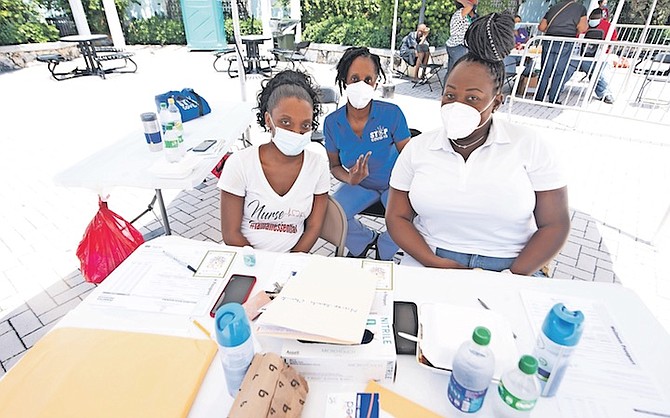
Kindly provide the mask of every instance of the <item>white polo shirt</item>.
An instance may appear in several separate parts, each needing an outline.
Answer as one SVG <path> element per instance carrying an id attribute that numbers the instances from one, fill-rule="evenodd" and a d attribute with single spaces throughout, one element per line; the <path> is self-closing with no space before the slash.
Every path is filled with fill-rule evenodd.
<path id="1" fill-rule="evenodd" d="M 305 221 L 311 213 L 314 195 L 328 193 L 331 186 L 327 161 L 316 153 L 305 150 L 302 168 L 290 190 L 283 196 L 278 195 L 270 185 L 262 169 L 258 147 L 250 147 L 235 153 L 227 160 L 217 186 L 227 192 L 244 198 L 244 209 L 241 228 L 241 232 L 253 248 L 271 251 L 286 252 L 293 248 L 303 234 Z"/>
<path id="2" fill-rule="evenodd" d="M 405 146 L 396 163 L 389 184 L 395 189 L 409 192 L 409 200 L 417 216 L 413 222 L 429 246 L 470 254 L 510 258 L 517 256 L 537 229 L 534 218 L 535 192 L 563 188 L 566 182 L 555 155 L 534 130 L 499 119 L 495 117 L 486 143 L 471 153 L 466 163 L 461 155 L 455 152 L 442 129 L 417 136 Z"/>

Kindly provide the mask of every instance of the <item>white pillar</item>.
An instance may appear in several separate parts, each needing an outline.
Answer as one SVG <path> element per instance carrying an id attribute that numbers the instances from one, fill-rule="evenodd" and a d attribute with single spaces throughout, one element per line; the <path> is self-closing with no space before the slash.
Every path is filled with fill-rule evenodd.
<path id="1" fill-rule="evenodd" d="M 90 29 L 88 24 L 83 6 L 80 0 L 68 0 L 72 13 L 75 24 L 79 35 L 91 35 Z"/>
<path id="2" fill-rule="evenodd" d="M 261 15 L 260 17 L 262 25 L 263 35 L 266 37 L 270 38 L 270 40 L 264 42 L 265 47 L 269 50 L 273 48 L 272 35 L 272 31 L 270 26 L 271 12 L 271 0 L 261 0 Z"/>
<path id="3" fill-rule="evenodd" d="M 302 41 L 301 20 L 301 11 L 300 0 L 290 0 L 290 18 L 299 22 L 296 30 L 296 34 L 295 39 L 296 43 Z"/>
<path id="4" fill-rule="evenodd" d="M 113 43 L 115 48 L 124 48 L 126 44 L 119 18 L 117 9 L 115 5 L 114 0 L 103 0 L 103 5 L 105 9 L 105 12 Z"/>

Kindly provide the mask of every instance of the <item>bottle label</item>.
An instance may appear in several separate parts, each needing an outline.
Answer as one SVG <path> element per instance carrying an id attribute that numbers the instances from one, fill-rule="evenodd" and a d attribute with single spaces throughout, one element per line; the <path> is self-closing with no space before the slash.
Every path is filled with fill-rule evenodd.
<path id="1" fill-rule="evenodd" d="M 515 396 L 509 392 L 501 380 L 498 386 L 498 393 L 504 403 L 510 407 L 518 411 L 529 411 L 533 409 L 536 403 L 536 400 L 527 400 L 521 399 Z"/>
<path id="2" fill-rule="evenodd" d="M 463 412 L 472 413 L 477 412 L 482 406 L 488 387 L 480 391 L 475 391 L 467 389 L 457 382 L 452 373 L 448 387 L 448 399 L 457 409 Z"/>

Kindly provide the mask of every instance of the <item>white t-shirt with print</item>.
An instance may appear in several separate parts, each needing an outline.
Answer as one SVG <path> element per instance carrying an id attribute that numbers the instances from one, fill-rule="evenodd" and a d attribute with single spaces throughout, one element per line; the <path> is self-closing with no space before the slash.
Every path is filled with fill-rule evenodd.
<path id="1" fill-rule="evenodd" d="M 270 185 L 262 169 L 258 147 L 251 147 L 234 153 L 226 162 L 217 185 L 220 189 L 237 196 L 244 197 L 244 207 L 241 232 L 254 248 L 268 251 L 287 252 L 294 247 L 304 232 L 306 218 L 311 214 L 314 195 L 327 193 L 331 187 L 327 162 L 319 155 L 310 151 L 304 151 L 303 165 L 291 189 L 283 196 L 278 195 Z"/>
<path id="2" fill-rule="evenodd" d="M 409 192 L 409 200 L 417 215 L 413 222 L 429 246 L 469 254 L 510 258 L 517 257 L 537 228 L 534 220 L 535 192 L 562 188 L 567 184 L 555 155 L 535 131 L 495 117 L 487 141 L 471 154 L 466 162 L 453 149 L 442 128 L 414 137 L 402 151 L 391 174 L 390 185 L 395 189 Z"/>

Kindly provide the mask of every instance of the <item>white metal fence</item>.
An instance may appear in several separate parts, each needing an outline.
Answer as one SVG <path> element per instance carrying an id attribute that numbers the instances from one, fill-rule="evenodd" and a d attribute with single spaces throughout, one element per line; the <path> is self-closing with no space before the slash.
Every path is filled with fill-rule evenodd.
<path id="1" fill-rule="evenodd" d="M 605 41 L 579 38 L 569 39 L 559 37 L 539 36 L 530 39 L 523 51 L 517 54 L 509 72 L 510 78 L 515 76 L 509 103 L 511 111 L 517 103 L 533 103 L 556 108 L 567 109 L 670 126 L 670 45 L 637 43 L 624 41 Z M 658 33 L 667 33 L 665 26 L 663 31 L 647 32 L 647 38 L 662 39 Z"/>

